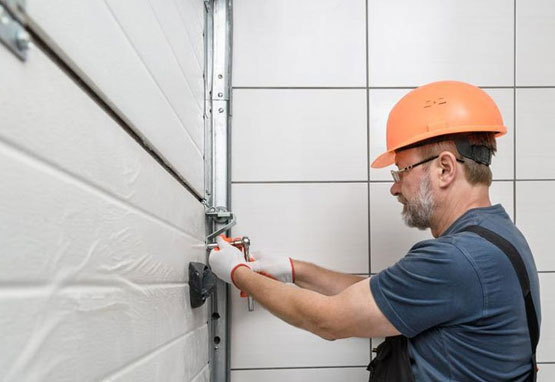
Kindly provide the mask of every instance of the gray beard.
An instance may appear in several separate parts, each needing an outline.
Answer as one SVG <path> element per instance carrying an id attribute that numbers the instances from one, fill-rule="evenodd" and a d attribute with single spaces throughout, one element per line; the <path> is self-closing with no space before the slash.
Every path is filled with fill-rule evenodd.
<path id="1" fill-rule="evenodd" d="M 419 191 L 415 199 L 410 201 L 402 197 L 400 198 L 405 202 L 402 214 L 405 224 L 410 227 L 414 227 L 423 230 L 431 227 L 431 221 L 435 205 L 435 201 L 431 189 L 431 183 L 428 177 L 427 177 L 421 182 Z"/>

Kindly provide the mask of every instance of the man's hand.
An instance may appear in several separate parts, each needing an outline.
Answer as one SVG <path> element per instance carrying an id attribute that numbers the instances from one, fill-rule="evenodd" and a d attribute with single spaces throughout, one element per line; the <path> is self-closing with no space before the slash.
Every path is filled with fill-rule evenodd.
<path id="1" fill-rule="evenodd" d="M 209 262 L 212 272 L 216 274 L 220 279 L 226 282 L 235 284 L 233 281 L 233 274 L 237 268 L 244 266 L 248 268 L 251 268 L 245 260 L 242 252 L 227 242 L 225 240 L 221 235 L 217 237 L 218 248 L 212 250 L 209 257 Z"/>
<path id="2" fill-rule="evenodd" d="M 295 272 L 292 259 L 288 257 L 281 257 L 265 255 L 261 253 L 253 254 L 254 261 L 248 263 L 249 267 L 254 271 L 268 276 L 280 281 L 287 283 L 295 283 Z"/>

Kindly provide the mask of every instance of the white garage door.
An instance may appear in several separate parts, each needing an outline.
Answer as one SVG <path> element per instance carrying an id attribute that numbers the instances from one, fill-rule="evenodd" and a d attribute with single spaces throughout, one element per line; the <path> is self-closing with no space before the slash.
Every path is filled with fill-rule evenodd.
<path id="1" fill-rule="evenodd" d="M 204 261 L 205 218 L 201 201 L 204 195 L 203 132 L 203 50 L 204 6 L 202 0 L 157 1 L 74 1 L 28 0 L 27 9 L 33 29 L 95 91 L 93 97 L 79 85 L 41 48 L 32 45 L 25 63 L 0 45 L 0 244 L 0 381 L 209 381 L 207 307 L 191 310 L 188 299 L 187 266 L 190 261 Z M 108 105 L 118 117 L 114 118 L 100 104 Z"/>

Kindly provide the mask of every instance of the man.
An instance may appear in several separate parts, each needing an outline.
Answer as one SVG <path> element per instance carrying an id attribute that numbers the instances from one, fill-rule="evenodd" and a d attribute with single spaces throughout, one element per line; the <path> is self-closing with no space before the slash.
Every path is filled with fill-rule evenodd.
<path id="1" fill-rule="evenodd" d="M 464 228 L 477 225 L 493 231 L 511 243 L 522 259 L 529 280 L 532 300 L 538 319 L 540 315 L 539 287 L 535 265 L 528 245 L 501 205 L 491 205 L 489 195 L 492 176 L 489 165 L 496 148 L 495 137 L 506 133 L 499 110 L 491 98 L 479 88 L 462 82 L 444 81 L 425 85 L 410 92 L 397 103 L 390 113 L 387 126 L 387 152 L 379 156 L 371 166 L 379 168 L 395 163 L 399 169 L 392 172 L 394 180 L 390 193 L 403 205 L 402 215 L 407 225 L 421 229 L 430 228 L 435 239 L 418 242 L 400 261 L 370 279 L 333 272 L 298 260 L 262 257 L 251 263 L 244 262 L 241 252 L 219 238 L 219 250 L 210 254 L 211 268 L 219 277 L 251 295 L 271 312 L 289 323 L 330 340 L 349 337 L 381 337 L 402 334 L 408 338 L 408 350 L 412 363 L 412 372 L 416 381 L 528 381 L 533 373 L 533 346 L 528 326 L 527 312 L 518 276 L 508 257 L 495 244 Z M 276 279 L 265 277 L 256 272 L 265 272 Z M 290 286 L 293 281 L 299 288 Z"/>

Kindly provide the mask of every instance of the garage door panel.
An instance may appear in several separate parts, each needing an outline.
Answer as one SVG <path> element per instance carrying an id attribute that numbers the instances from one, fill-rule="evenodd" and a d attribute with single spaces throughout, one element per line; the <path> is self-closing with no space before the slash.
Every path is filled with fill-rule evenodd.
<path id="1" fill-rule="evenodd" d="M 106 378 L 106 381 L 115 382 L 142 382 L 165 381 L 179 381 L 208 382 L 210 379 L 210 369 L 208 364 L 208 352 L 192 352 L 191 349 L 200 346 L 204 346 L 208 341 L 208 333 L 207 326 L 204 326 L 170 344 L 162 349 L 153 353 L 119 372 Z"/>
<path id="2" fill-rule="evenodd" d="M 203 20 L 204 14 L 204 0 L 173 0 L 173 2 L 176 6 L 179 12 L 179 16 L 189 32 L 189 36 L 195 36 L 192 40 L 194 47 L 193 52 L 199 64 L 202 64 L 204 55 L 204 51 L 203 40 L 197 37 L 203 34 L 204 26 Z"/>
<path id="3" fill-rule="evenodd" d="M 0 117 L 2 121 L 0 128 L 0 139 L 49 163 L 112 195 L 123 203 L 127 203 L 186 232 L 201 241 L 204 235 L 204 210 L 200 202 L 180 184 L 135 141 L 105 112 L 38 49 L 32 50 L 28 61 L 23 65 L 4 49 L 0 49 L 0 66 L 4 74 L 0 96 Z"/>
<path id="4" fill-rule="evenodd" d="M 203 261 L 205 256 L 204 242 L 174 226 L 170 225 L 110 196 L 96 188 L 10 146 L 0 143 L 0 172 L 3 178 L 0 188 L 0 240 L 3 244 L 0 259 L 0 278 L 4 284 L 28 282 L 38 283 L 55 282 L 63 284 L 94 280 L 99 280 L 105 283 L 120 283 L 183 282 L 187 277 L 186 266 L 189 261 Z"/>
<path id="5" fill-rule="evenodd" d="M 188 304 L 188 289 L 185 285 L 177 286 L 154 286 L 135 289 L 120 287 L 92 287 L 80 286 L 65 288 L 53 285 L 47 288 L 13 289 L 0 288 L 0 321 L 2 330 L 3 352 L 0 362 L 0 380 L 13 381 L 34 380 L 65 381 L 94 381 L 137 360 L 195 330 L 206 331 L 206 306 L 192 311 Z M 206 334 L 202 334 L 195 342 L 196 349 L 206 349 L 198 351 L 198 362 L 206 364 L 208 351 L 201 342 L 207 340 Z M 197 366 L 196 371 L 203 367 Z"/>
<path id="6" fill-rule="evenodd" d="M 74 2 L 59 0 L 37 0 L 29 3 L 27 11 L 35 28 L 52 46 L 62 57 L 66 57 L 73 68 L 135 131 L 201 195 L 203 194 L 203 155 L 202 146 L 198 147 L 191 134 L 182 123 L 166 97 L 164 91 L 151 74 L 150 69 L 132 43 L 105 2 L 93 0 Z M 136 2 L 129 2 L 127 6 L 131 6 Z M 166 40 L 159 43 L 167 44 Z"/>
<path id="7" fill-rule="evenodd" d="M 176 56 L 169 41 L 168 37 L 149 0 L 135 0 L 131 3 L 124 0 L 105 0 L 124 33 L 131 43 L 150 74 L 177 115 L 183 125 L 187 130 L 199 150 L 202 151 L 203 143 L 203 95 L 196 99 L 184 71 L 180 66 Z M 202 80 L 202 70 L 196 72 L 197 80 Z"/>
<path id="8" fill-rule="evenodd" d="M 203 110 L 204 88 L 203 74 L 204 60 L 204 42 L 203 38 L 204 28 L 203 22 L 204 16 L 204 7 L 203 0 L 171 1 L 164 1 L 148 0 L 171 48 L 185 76 L 200 109 Z M 186 9 L 188 18 L 181 16 L 180 8 L 177 4 L 183 3 L 185 7 L 191 8 L 198 3 L 200 7 L 200 12 L 196 14 L 197 9 Z"/>

